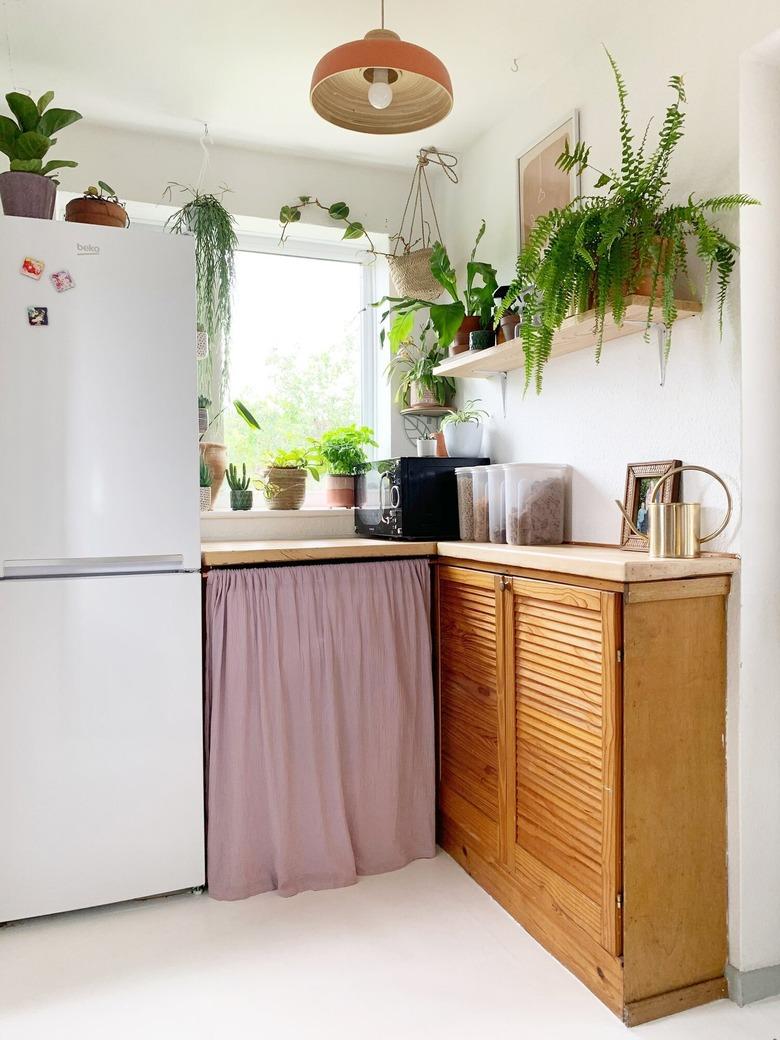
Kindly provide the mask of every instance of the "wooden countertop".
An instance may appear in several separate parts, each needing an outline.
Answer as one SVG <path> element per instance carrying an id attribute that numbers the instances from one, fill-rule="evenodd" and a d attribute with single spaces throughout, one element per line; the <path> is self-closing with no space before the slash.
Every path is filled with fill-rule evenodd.
<path id="1" fill-rule="evenodd" d="M 656 560 L 643 553 L 626 551 L 616 547 L 575 545 L 520 547 L 487 543 L 459 542 L 400 542 L 355 537 L 344 539 L 207 542 L 202 544 L 202 564 L 210 567 L 291 562 L 431 556 L 437 555 L 454 559 L 594 578 L 626 583 L 733 574 L 739 569 L 739 560 L 731 556 L 712 554 L 693 560 Z"/>
<path id="2" fill-rule="evenodd" d="M 400 542 L 355 537 L 344 539 L 246 541 L 226 542 L 207 542 L 202 544 L 202 565 L 211 567 L 282 562 L 305 562 L 349 559 L 392 558 L 430 556 L 436 554 L 436 542 Z"/>
<path id="3" fill-rule="evenodd" d="M 646 553 L 623 550 L 617 547 L 567 544 L 559 546 L 515 546 L 489 543 L 457 542 L 438 542 L 437 555 L 469 561 L 531 569 L 627 583 L 731 574 L 739 569 L 739 559 L 732 556 L 713 554 L 690 560 L 651 559 Z"/>

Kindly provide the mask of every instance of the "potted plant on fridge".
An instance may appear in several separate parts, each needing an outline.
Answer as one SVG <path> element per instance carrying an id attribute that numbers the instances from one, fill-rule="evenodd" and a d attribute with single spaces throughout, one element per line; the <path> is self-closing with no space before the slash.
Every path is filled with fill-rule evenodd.
<path id="1" fill-rule="evenodd" d="M 455 394 L 455 381 L 450 377 L 434 375 L 434 370 L 447 355 L 436 339 L 430 339 L 431 326 L 429 322 L 421 331 L 419 343 L 410 338 L 399 345 L 393 353 L 387 367 L 388 375 L 401 374 L 394 400 L 403 407 L 446 407 Z"/>
<path id="2" fill-rule="evenodd" d="M 515 278 L 499 309 L 499 319 L 522 293 L 526 293 L 519 327 L 525 359 L 526 387 L 533 377 L 538 392 L 541 388 L 543 368 L 551 353 L 555 333 L 572 312 L 593 309 L 598 361 L 608 311 L 618 325 L 623 321 L 629 295 L 648 296 L 646 336 L 654 319 L 654 307 L 660 307 L 662 320 L 667 332 L 667 354 L 676 317 L 675 284 L 679 276 L 688 276 L 688 240 L 694 240 L 696 252 L 709 273 L 716 269 L 720 322 L 738 247 L 709 219 L 711 215 L 757 203 L 745 194 L 729 194 L 701 200 L 691 194 L 682 202 L 669 203 L 669 167 L 676 148 L 684 134 L 686 96 L 682 76 L 672 76 L 668 83 L 675 97 L 666 110 L 654 150 L 648 149 L 647 130 L 637 142 L 629 122 L 626 85 L 615 61 L 607 51 L 617 88 L 621 161 L 619 170 L 597 168 L 590 162 L 590 149 L 583 141 L 560 155 L 556 163 L 565 172 L 591 170 L 596 174 L 595 189 L 604 193 L 580 196 L 566 206 L 538 218 L 518 259 Z"/>
<path id="3" fill-rule="evenodd" d="M 129 221 L 124 204 L 120 202 L 116 192 L 104 181 L 98 179 L 97 186 L 91 185 L 86 188 L 82 197 L 71 199 L 66 206 L 65 221 L 123 228 L 128 227 Z"/>
<path id="4" fill-rule="evenodd" d="M 212 477 L 211 470 L 202 455 L 199 460 L 200 482 L 200 511 L 205 512 L 211 510 L 211 497 Z"/>
<path id="5" fill-rule="evenodd" d="M 444 247 L 439 241 L 433 246 L 430 264 L 431 273 L 450 297 L 451 303 L 436 303 L 410 297 L 384 297 L 372 306 L 387 306 L 381 315 L 383 327 L 380 336 L 384 343 L 385 324 L 389 322 L 387 332 L 392 351 L 412 335 L 416 314 L 425 311 L 437 334 L 439 347 L 454 354 L 469 350 L 469 333 L 480 330 L 491 331 L 494 307 L 493 297 L 497 288 L 496 269 L 488 263 L 476 260 L 476 251 L 485 232 L 485 221 L 483 220 L 467 264 L 465 286 L 459 288 L 456 272 Z"/>
<path id="6" fill-rule="evenodd" d="M 211 400 L 203 394 L 198 394 L 198 417 L 199 433 L 203 434 L 208 430 L 209 426 L 208 410 L 211 404 Z"/>
<path id="7" fill-rule="evenodd" d="M 315 446 L 316 450 L 328 472 L 326 488 L 326 501 L 329 506 L 351 508 L 355 505 L 355 477 L 368 469 L 370 464 L 365 451 L 366 446 L 378 446 L 369 427 L 352 425 L 338 427 L 324 433 Z"/>
<path id="8" fill-rule="evenodd" d="M 230 463 L 226 475 L 230 492 L 230 501 L 231 509 L 235 511 L 247 511 L 251 509 L 253 500 L 253 494 L 250 484 L 251 480 L 246 471 L 246 464 L 244 463 L 240 474 L 235 464 Z"/>
<path id="9" fill-rule="evenodd" d="M 466 402 L 464 407 L 451 413 L 443 418 L 440 425 L 441 430 L 444 436 L 448 457 L 479 457 L 482 439 L 482 419 L 488 417 L 488 413 L 482 409 L 476 407 L 480 400 L 471 400 Z"/>
<path id="10" fill-rule="evenodd" d="M 319 480 L 320 455 L 312 444 L 307 447 L 276 451 L 266 456 L 266 467 L 263 478 L 257 478 L 254 486 L 263 488 L 270 509 L 289 510 L 301 508 L 305 497 L 307 475 L 311 475 L 315 480 Z"/>
<path id="11" fill-rule="evenodd" d="M 0 114 L 0 150 L 10 159 L 10 170 L 0 174 L 0 200 L 6 215 L 53 219 L 58 181 L 52 175 L 59 169 L 78 166 L 77 162 L 70 160 L 43 160 L 56 141 L 55 134 L 83 117 L 77 111 L 49 107 L 54 97 L 54 91 L 48 91 L 36 102 L 29 96 L 15 92 L 6 94 L 6 101 L 14 119 Z"/>

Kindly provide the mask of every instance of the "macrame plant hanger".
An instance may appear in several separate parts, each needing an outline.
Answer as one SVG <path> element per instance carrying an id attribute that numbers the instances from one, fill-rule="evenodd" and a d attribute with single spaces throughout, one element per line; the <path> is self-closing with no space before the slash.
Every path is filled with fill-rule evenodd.
<path id="1" fill-rule="evenodd" d="M 458 183 L 458 178 L 455 168 L 458 160 L 454 155 L 431 148 L 423 149 L 418 152 L 417 163 L 398 232 L 392 237 L 393 251 L 388 257 L 388 264 L 393 282 L 399 295 L 431 302 L 441 294 L 442 287 L 432 274 L 430 268 L 432 252 L 432 224 L 436 232 L 436 241 L 441 242 L 441 234 L 427 175 L 427 167 L 432 164 L 440 167 L 451 182 Z"/>

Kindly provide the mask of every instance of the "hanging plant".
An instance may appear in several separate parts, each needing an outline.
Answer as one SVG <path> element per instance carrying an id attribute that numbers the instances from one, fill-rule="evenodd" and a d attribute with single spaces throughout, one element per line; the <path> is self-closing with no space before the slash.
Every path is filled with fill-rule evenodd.
<path id="1" fill-rule="evenodd" d="M 207 333 L 211 341 L 220 336 L 223 347 L 222 384 L 227 385 L 229 369 L 229 351 L 231 320 L 231 296 L 235 273 L 234 254 L 238 246 L 234 218 L 224 206 L 222 200 L 228 188 L 221 188 L 218 195 L 203 193 L 192 187 L 171 182 L 164 193 L 170 199 L 174 188 L 190 195 L 191 199 L 168 219 L 165 226 L 173 234 L 192 234 L 195 238 L 197 322 Z"/>
<path id="2" fill-rule="evenodd" d="M 672 76 L 668 85 L 675 95 L 663 118 L 655 149 L 649 152 L 647 128 L 637 143 L 629 122 L 628 93 L 619 68 L 607 50 L 617 89 L 621 154 L 620 170 L 600 170 L 590 163 L 590 148 L 582 142 L 560 154 L 556 164 L 563 172 L 593 170 L 597 175 L 595 189 L 605 189 L 602 194 L 582 196 L 561 209 L 555 209 L 537 220 L 517 261 L 516 276 L 497 313 L 498 319 L 525 293 L 519 329 L 525 358 L 526 389 L 533 378 L 538 393 L 541 389 L 543 369 L 551 354 L 555 333 L 573 312 L 593 309 L 597 361 L 600 355 L 607 312 L 621 325 L 630 294 L 649 297 L 645 333 L 647 339 L 658 306 L 666 331 L 667 355 L 676 318 L 675 283 L 680 275 L 688 275 L 688 239 L 692 240 L 708 274 L 717 271 L 718 307 L 721 330 L 724 303 L 738 248 L 710 219 L 710 215 L 758 203 L 744 194 L 730 194 L 702 200 L 691 194 L 685 202 L 669 204 L 669 165 L 684 132 L 686 98 L 682 76 Z"/>
<path id="3" fill-rule="evenodd" d="M 344 202 L 337 202 L 329 205 L 321 203 L 318 199 L 310 196 L 299 196 L 298 200 L 294 203 L 282 206 L 279 217 L 282 228 L 280 244 L 285 243 L 289 226 L 300 221 L 302 210 L 307 207 L 314 206 L 328 213 L 329 217 L 334 221 L 345 225 L 343 240 L 354 240 L 365 237 L 368 242 L 370 251 L 375 252 L 373 243 L 362 222 L 350 220 L 350 207 Z"/>

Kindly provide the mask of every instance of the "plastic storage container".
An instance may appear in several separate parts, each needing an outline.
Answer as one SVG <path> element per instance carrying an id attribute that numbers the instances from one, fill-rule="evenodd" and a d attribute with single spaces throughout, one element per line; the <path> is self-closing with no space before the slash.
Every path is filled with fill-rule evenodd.
<path id="1" fill-rule="evenodd" d="M 554 545 L 563 543 L 567 475 L 568 467 L 564 465 L 507 464 L 503 467 L 505 474 L 506 540 L 512 545 Z"/>
<path id="2" fill-rule="evenodd" d="M 493 543 L 506 543 L 505 472 L 504 465 L 487 465 L 488 486 L 489 541 Z"/>
<path id="3" fill-rule="evenodd" d="M 487 542 L 489 538 L 489 512 L 488 475 L 486 466 L 472 467 L 472 487 L 474 540 L 478 542 Z"/>
<path id="4" fill-rule="evenodd" d="M 472 467 L 459 467 L 455 470 L 457 489 L 460 541 L 474 541 L 473 488 Z"/>

